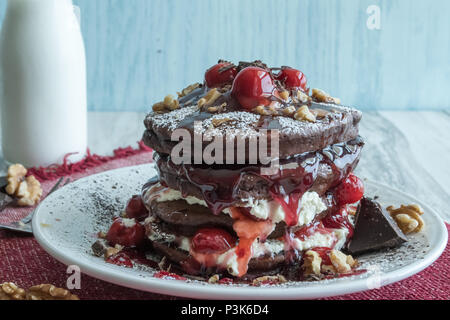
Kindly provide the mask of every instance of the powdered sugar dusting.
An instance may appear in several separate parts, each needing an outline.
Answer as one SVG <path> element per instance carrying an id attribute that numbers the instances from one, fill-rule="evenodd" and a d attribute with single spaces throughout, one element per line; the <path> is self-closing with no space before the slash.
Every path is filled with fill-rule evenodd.
<path id="1" fill-rule="evenodd" d="M 155 128 L 167 128 L 170 130 L 174 130 L 179 127 L 180 122 L 184 120 L 186 117 L 194 115 L 198 110 L 198 106 L 192 106 L 190 107 L 186 107 L 175 110 L 168 113 L 160 114 L 152 113 L 148 114 L 145 120 L 146 125 L 151 124 Z"/>
<path id="2" fill-rule="evenodd" d="M 196 129 L 195 133 L 199 134 L 203 134 L 206 138 L 210 138 L 218 136 L 225 136 L 231 138 L 238 136 L 250 137 L 258 135 L 258 130 L 256 127 L 261 117 L 260 115 L 255 114 L 247 112 L 231 112 L 229 113 L 225 113 L 214 115 L 210 118 L 203 121 L 200 128 L 202 130 L 198 131 Z M 215 127 L 213 123 L 215 119 L 216 120 L 225 120 L 225 119 L 229 121 L 226 124 Z"/>
<path id="3" fill-rule="evenodd" d="M 262 117 L 261 115 L 244 111 L 236 111 L 217 114 L 212 114 L 206 119 L 199 121 L 200 125 L 196 127 L 195 133 L 203 135 L 206 137 L 224 136 L 232 138 L 239 136 L 251 137 L 259 134 L 260 129 L 258 125 Z M 346 122 L 352 122 L 353 118 L 350 114 L 360 112 L 355 109 L 348 107 L 322 103 L 316 103 L 319 107 L 330 111 L 330 114 L 323 119 L 321 119 L 314 123 L 306 121 L 300 121 L 289 117 L 279 116 L 276 117 L 280 126 L 279 130 L 281 135 L 299 134 L 301 135 L 306 132 L 311 130 L 319 132 L 323 123 L 329 123 L 334 117 L 335 119 L 342 118 Z M 181 122 L 187 118 L 199 114 L 199 110 L 197 106 L 184 107 L 164 114 L 159 114 L 151 113 L 147 116 L 145 121 L 147 128 L 154 130 L 164 128 L 170 131 L 180 128 Z M 222 125 L 216 127 L 212 124 L 214 119 L 218 120 L 227 119 L 229 121 Z"/>

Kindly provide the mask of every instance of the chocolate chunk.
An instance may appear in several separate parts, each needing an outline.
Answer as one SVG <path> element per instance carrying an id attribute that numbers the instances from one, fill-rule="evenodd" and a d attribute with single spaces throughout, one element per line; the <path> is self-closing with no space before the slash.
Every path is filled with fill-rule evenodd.
<path id="1" fill-rule="evenodd" d="M 352 255 L 356 255 L 377 250 L 384 248 L 389 248 L 396 247 L 407 241 L 406 237 L 399 228 L 388 212 L 377 202 L 369 198 L 363 198 L 360 202 L 357 210 L 356 217 L 354 234 L 348 245 L 347 249 Z"/>
<path id="2" fill-rule="evenodd" d="M 109 247 L 107 241 L 103 239 L 98 239 L 91 247 L 94 255 L 98 257 L 100 257 L 104 255 L 108 247 Z"/>

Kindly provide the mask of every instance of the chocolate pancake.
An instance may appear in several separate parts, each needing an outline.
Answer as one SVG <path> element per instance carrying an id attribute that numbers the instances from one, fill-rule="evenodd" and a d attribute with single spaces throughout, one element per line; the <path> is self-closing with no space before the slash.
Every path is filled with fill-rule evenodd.
<path id="1" fill-rule="evenodd" d="M 358 163 L 364 143 L 362 139 L 358 138 L 346 143 L 333 145 L 319 151 L 303 154 L 280 162 L 281 169 L 273 176 L 261 176 L 261 166 L 207 166 L 175 165 L 168 156 L 155 155 L 160 175 L 161 183 L 186 195 L 194 196 L 200 199 L 204 199 L 214 214 L 218 214 L 225 208 L 247 202 L 245 200 L 251 198 L 272 200 L 274 194 L 289 194 L 294 191 L 302 193 L 309 191 L 314 191 L 321 195 L 331 188 L 336 185 L 354 169 Z"/>
<path id="2" fill-rule="evenodd" d="M 280 253 L 274 256 L 270 255 L 263 256 L 256 258 L 252 258 L 249 262 L 248 268 L 250 273 L 253 271 L 269 271 L 279 267 L 286 263 L 285 257 L 284 253 Z M 172 262 L 178 265 L 184 261 L 187 261 L 189 258 L 189 253 L 171 246 L 166 243 L 162 243 L 155 241 L 152 244 L 155 251 L 160 254 L 164 256 Z M 216 271 L 212 271 L 213 274 Z"/>
<path id="3" fill-rule="evenodd" d="M 160 219 L 159 226 L 160 230 L 169 233 L 190 237 L 194 235 L 199 229 L 207 227 L 219 227 L 225 229 L 231 234 L 236 235 L 233 229 L 233 220 L 229 215 L 222 213 L 214 216 L 208 208 L 200 205 L 189 205 L 185 200 L 175 200 L 177 201 L 163 202 L 159 202 L 153 201 L 151 205 L 151 210 L 152 214 Z M 282 237 L 285 233 L 286 229 L 286 225 L 283 221 L 276 225 L 275 230 L 267 237 L 270 239 L 274 239 Z M 326 212 L 318 215 L 317 219 L 322 219 Z M 296 228 L 292 228 L 292 230 L 299 229 L 304 226 L 297 226 Z"/>
<path id="4" fill-rule="evenodd" d="M 202 148 L 202 153 L 214 138 L 221 137 L 228 139 L 234 146 L 234 155 L 237 155 L 237 139 L 250 137 L 255 138 L 258 143 L 262 136 L 261 130 L 279 130 L 279 158 L 283 159 L 293 155 L 322 149 L 329 145 L 352 140 L 358 136 L 358 125 L 361 119 L 361 113 L 354 109 L 330 104 L 318 103 L 312 103 L 310 109 L 326 110 L 326 115 L 315 123 L 305 122 L 282 116 L 274 117 L 269 117 L 243 111 L 234 111 L 218 114 L 212 114 L 199 111 L 196 106 L 184 107 L 166 114 L 149 114 L 144 122 L 147 129 L 143 136 L 144 143 L 159 153 L 164 154 L 171 154 L 172 149 L 179 143 L 171 141 L 172 134 L 177 129 L 186 129 L 194 142 L 194 122 L 198 122 L 195 132 L 203 135 Z M 214 121 L 226 119 L 227 122 L 214 128 Z M 250 158 L 248 147 L 245 147 L 245 161 Z M 226 147 L 224 147 L 222 163 L 226 163 Z M 272 154 L 269 145 L 267 154 Z M 249 140 L 245 140 L 247 146 Z"/>

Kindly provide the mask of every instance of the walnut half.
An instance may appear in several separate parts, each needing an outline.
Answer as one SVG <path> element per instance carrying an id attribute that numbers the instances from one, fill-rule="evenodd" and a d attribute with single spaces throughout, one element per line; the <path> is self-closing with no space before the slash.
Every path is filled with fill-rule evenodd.
<path id="1" fill-rule="evenodd" d="M 416 204 L 410 205 L 401 205 L 401 207 L 396 209 L 392 206 L 389 206 L 387 209 L 392 217 L 395 221 L 404 234 L 416 233 L 421 231 L 424 228 L 425 224 L 421 216 L 424 212 L 420 206 Z"/>
<path id="2" fill-rule="evenodd" d="M 42 284 L 40 285 L 34 286 L 29 289 L 26 295 L 28 300 L 79 300 L 78 296 L 74 295 L 68 290 L 62 288 L 58 288 L 53 285 L 49 284 Z"/>
<path id="3" fill-rule="evenodd" d="M 23 165 L 19 164 L 13 164 L 8 169 L 7 178 L 8 184 L 6 188 L 6 192 L 10 195 L 16 196 L 18 200 L 17 202 L 19 206 L 32 206 L 36 205 L 39 201 L 42 195 L 42 190 L 40 182 L 33 176 L 25 177 L 27 173 L 27 169 Z"/>
<path id="4" fill-rule="evenodd" d="M 7 282 L 0 285 L 0 300 L 25 300 L 26 296 L 26 293 L 24 289 L 18 287 L 18 286 L 11 282 Z"/>
<path id="5" fill-rule="evenodd" d="M 39 201 L 42 195 L 42 190 L 40 182 L 33 176 L 30 176 L 20 183 L 19 188 L 16 193 L 17 197 L 19 198 L 17 202 L 19 206 L 32 206 L 36 205 Z"/>

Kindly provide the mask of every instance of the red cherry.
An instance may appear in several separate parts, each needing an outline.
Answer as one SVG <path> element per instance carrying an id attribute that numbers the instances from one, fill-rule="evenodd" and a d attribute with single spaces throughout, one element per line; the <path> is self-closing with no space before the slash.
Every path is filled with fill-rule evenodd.
<path id="1" fill-rule="evenodd" d="M 114 246 L 117 244 L 127 247 L 133 247 L 137 246 L 143 242 L 145 238 L 145 228 L 140 224 L 133 221 L 135 220 L 118 218 L 114 221 L 107 234 L 106 238 L 111 245 Z"/>
<path id="2" fill-rule="evenodd" d="M 126 267 L 131 268 L 133 267 L 133 264 L 131 260 L 125 253 L 120 252 L 116 254 L 111 256 L 107 259 L 106 260 L 107 263 L 109 263 L 117 265 Z"/>
<path id="3" fill-rule="evenodd" d="M 249 67 L 240 71 L 233 83 L 232 94 L 239 102 L 244 109 L 251 110 L 260 105 L 268 106 L 271 102 L 270 97 L 275 94 L 275 85 L 270 73 L 262 68 L 256 67 Z"/>
<path id="4" fill-rule="evenodd" d="M 306 91 L 307 87 L 307 81 L 306 77 L 301 71 L 291 68 L 286 67 L 282 69 L 282 70 L 276 77 L 276 79 L 282 82 L 287 89 L 295 89 L 300 88 L 304 91 Z"/>
<path id="5" fill-rule="evenodd" d="M 234 237 L 224 230 L 216 228 L 203 228 L 198 231 L 192 239 L 192 248 L 195 252 L 204 254 L 217 253 L 222 253 L 228 250 L 234 246 L 236 241 Z"/>
<path id="6" fill-rule="evenodd" d="M 337 186 L 334 192 L 335 200 L 336 198 L 337 203 L 341 205 L 354 203 L 358 201 L 363 197 L 364 193 L 364 186 L 362 181 L 357 177 L 351 173 L 347 178 L 342 181 L 340 185 Z"/>
<path id="7" fill-rule="evenodd" d="M 221 69 L 231 66 L 231 64 L 227 62 L 223 62 L 225 63 L 220 63 L 214 66 L 208 70 L 205 74 L 205 78 L 206 84 L 208 88 L 214 88 L 221 87 L 227 84 L 231 84 L 236 76 L 237 74 L 237 69 L 234 67 L 221 72 Z"/>
<path id="8" fill-rule="evenodd" d="M 134 195 L 128 202 L 126 208 L 126 214 L 128 218 L 140 220 L 146 218 L 148 215 L 148 211 L 144 204 L 143 200 L 142 200 L 141 196 L 137 195 Z"/>

